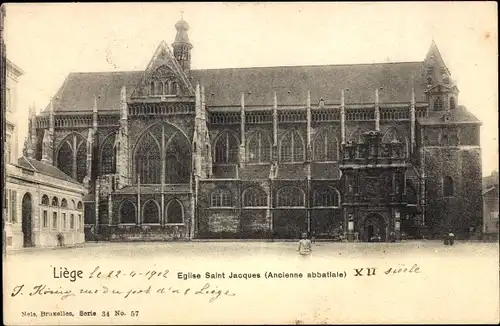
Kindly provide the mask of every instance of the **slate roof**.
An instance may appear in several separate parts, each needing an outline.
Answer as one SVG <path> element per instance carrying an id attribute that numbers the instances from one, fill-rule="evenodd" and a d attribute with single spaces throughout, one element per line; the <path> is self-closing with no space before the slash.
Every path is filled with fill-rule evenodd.
<path id="1" fill-rule="evenodd" d="M 45 175 L 76 184 L 81 185 L 81 183 L 70 177 L 56 167 L 52 165 L 33 159 L 28 158 L 24 156 L 18 159 L 18 165 L 22 167 Z"/>
<path id="2" fill-rule="evenodd" d="M 423 118 L 417 118 L 418 122 L 423 125 L 438 125 L 450 123 L 470 123 L 481 124 L 481 122 L 475 115 L 468 111 L 465 107 L 460 105 L 454 110 L 449 111 L 449 113 L 445 111 L 430 111 L 427 117 Z M 445 117 L 448 113 L 448 121 L 445 121 Z"/>
<path id="3" fill-rule="evenodd" d="M 308 89 L 311 93 L 311 104 L 316 105 L 322 97 L 326 104 L 340 103 L 340 89 L 350 89 L 345 94 L 345 104 L 373 103 L 375 99 L 375 88 L 384 87 L 379 92 L 380 103 L 409 103 L 411 98 L 412 78 L 417 101 L 422 100 L 425 86 L 421 79 L 423 62 L 402 62 L 400 63 L 385 63 L 338 65 L 235 68 L 191 70 L 191 82 L 194 86 L 198 82 L 205 87 L 206 106 L 211 107 L 240 106 L 241 92 L 245 93 L 245 106 L 273 106 L 273 92 L 277 92 L 278 106 L 305 105 Z M 54 102 L 54 111 L 91 111 L 94 103 L 94 97 L 98 95 L 97 104 L 99 112 L 119 110 L 121 86 L 126 86 L 128 97 L 141 80 L 144 71 L 125 71 L 123 72 L 104 72 L 70 73 L 57 93 Z"/>

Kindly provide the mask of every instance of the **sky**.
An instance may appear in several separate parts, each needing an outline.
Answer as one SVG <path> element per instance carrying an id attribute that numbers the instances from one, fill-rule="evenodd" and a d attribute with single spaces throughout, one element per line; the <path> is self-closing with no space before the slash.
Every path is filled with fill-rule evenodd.
<path id="1" fill-rule="evenodd" d="M 189 37 L 193 45 L 192 56 L 192 69 L 239 67 L 338 64 L 413 61 L 422 61 L 434 39 L 460 91 L 458 104 L 464 105 L 482 121 L 481 139 L 484 176 L 498 169 L 498 90 L 497 13 L 496 2 L 427 2 L 363 3 L 175 3 L 7 4 L 5 34 L 7 57 L 25 72 L 18 83 L 18 117 L 20 154 L 27 131 L 29 104 L 35 103 L 37 112 L 44 108 L 70 72 L 117 71 L 144 70 L 161 40 L 171 44 L 175 37 L 175 23 L 183 16 L 190 26 Z"/>

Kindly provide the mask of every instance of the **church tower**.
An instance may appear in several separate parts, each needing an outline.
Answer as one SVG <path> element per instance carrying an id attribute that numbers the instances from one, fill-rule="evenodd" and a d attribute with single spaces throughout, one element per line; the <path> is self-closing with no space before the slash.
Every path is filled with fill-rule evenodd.
<path id="1" fill-rule="evenodd" d="M 449 70 L 445 64 L 435 42 L 433 41 L 424 62 L 424 69 L 423 74 L 425 78 L 427 99 L 429 102 L 430 111 L 448 111 L 457 109 L 458 93 L 458 89 L 451 79 L 451 75 Z"/>
<path id="2" fill-rule="evenodd" d="M 179 64 L 188 75 L 191 67 L 191 53 L 192 45 L 189 40 L 187 31 L 189 30 L 189 24 L 181 18 L 175 25 L 177 32 L 175 40 L 172 46 L 174 55 Z"/>

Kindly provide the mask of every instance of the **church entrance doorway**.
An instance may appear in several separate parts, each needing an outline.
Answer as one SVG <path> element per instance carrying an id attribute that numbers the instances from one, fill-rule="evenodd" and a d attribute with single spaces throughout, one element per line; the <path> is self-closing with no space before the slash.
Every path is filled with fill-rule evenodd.
<path id="1" fill-rule="evenodd" d="M 23 197 L 22 202 L 22 221 L 23 243 L 23 247 L 33 247 L 32 236 L 32 198 L 30 193 L 26 193 Z"/>
<path id="2" fill-rule="evenodd" d="M 386 224 L 382 216 L 376 213 L 372 213 L 367 216 L 364 223 L 363 238 L 364 241 L 369 242 L 386 241 Z"/>

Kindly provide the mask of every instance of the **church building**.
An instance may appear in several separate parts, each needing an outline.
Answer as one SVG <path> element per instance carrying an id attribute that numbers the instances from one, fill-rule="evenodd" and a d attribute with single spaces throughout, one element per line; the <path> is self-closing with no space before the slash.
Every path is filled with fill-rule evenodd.
<path id="1" fill-rule="evenodd" d="M 439 237 L 450 231 L 464 238 L 470 227 L 482 229 L 482 187 L 480 133 L 481 122 L 460 103 L 458 89 L 434 41 L 423 61 L 365 64 L 204 69 L 191 69 L 192 44 L 188 37 L 189 24 L 182 20 L 175 24 L 177 34 L 170 48 L 165 41 L 159 45 L 144 71 L 70 73 L 45 110 L 38 115 L 32 114 L 27 146 L 32 159 L 52 164 L 85 186 L 89 192 L 84 201 L 84 218 L 87 240 L 97 236 L 112 241 L 198 239 L 222 238 L 237 239 L 297 238 L 305 231 L 317 238 L 331 238 L 337 233 L 343 233 L 352 241 L 368 241 L 379 236 L 382 241 L 402 237 Z"/>

